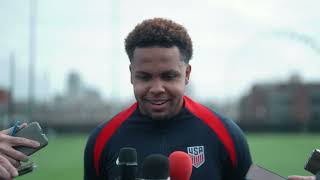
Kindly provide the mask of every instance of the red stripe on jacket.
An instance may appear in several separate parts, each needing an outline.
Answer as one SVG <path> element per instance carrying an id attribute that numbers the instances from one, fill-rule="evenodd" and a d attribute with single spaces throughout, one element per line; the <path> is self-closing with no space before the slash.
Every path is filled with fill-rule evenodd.
<path id="1" fill-rule="evenodd" d="M 97 176 L 99 176 L 100 172 L 100 167 L 99 162 L 100 164 L 100 158 L 102 154 L 104 147 L 111 137 L 122 123 L 135 111 L 137 107 L 137 103 L 135 103 L 127 109 L 121 112 L 109 121 L 106 126 L 103 127 L 96 139 L 95 145 L 94 148 L 94 167 L 96 171 Z"/>
<path id="2" fill-rule="evenodd" d="M 236 153 L 234 143 L 231 136 L 228 131 L 224 125 L 216 115 L 209 110 L 204 106 L 196 102 L 195 102 L 188 97 L 184 95 L 185 107 L 196 116 L 203 121 L 216 133 L 218 137 L 222 142 L 227 150 L 229 154 L 233 167 L 236 167 L 237 163 Z"/>

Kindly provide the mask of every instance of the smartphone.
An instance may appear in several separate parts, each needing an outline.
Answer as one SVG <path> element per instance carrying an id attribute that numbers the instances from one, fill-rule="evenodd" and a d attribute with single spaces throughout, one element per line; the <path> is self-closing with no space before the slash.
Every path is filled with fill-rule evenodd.
<path id="1" fill-rule="evenodd" d="M 310 172 L 315 175 L 316 174 L 320 171 L 320 151 L 319 149 L 315 149 L 311 154 L 311 155 L 308 160 L 304 167 L 305 169 L 306 170 Z"/>
<path id="2" fill-rule="evenodd" d="M 253 164 L 254 165 L 251 165 L 246 175 L 247 180 L 285 180 L 287 179 L 271 171 L 257 165 Z"/>
<path id="3" fill-rule="evenodd" d="M 27 174 L 31 172 L 33 172 L 34 168 L 36 167 L 34 163 L 32 162 L 28 163 L 26 163 L 21 165 L 21 166 L 17 168 L 18 172 L 18 176 L 21 176 Z"/>
<path id="4" fill-rule="evenodd" d="M 39 150 L 45 147 L 48 143 L 48 139 L 44 133 L 43 132 L 38 122 L 33 122 L 29 124 L 28 123 L 28 127 L 21 129 L 16 132 L 14 136 L 17 137 L 21 137 L 29 139 L 36 141 L 40 143 L 40 146 L 36 148 L 34 148 L 23 146 L 18 146 L 14 147 L 16 150 L 21 152 L 29 156 L 33 154 Z"/>

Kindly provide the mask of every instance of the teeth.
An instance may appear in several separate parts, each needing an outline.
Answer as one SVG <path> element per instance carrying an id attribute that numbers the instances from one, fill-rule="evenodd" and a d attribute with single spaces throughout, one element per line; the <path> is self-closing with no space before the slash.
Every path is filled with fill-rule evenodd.
<path id="1" fill-rule="evenodd" d="M 161 105 L 167 102 L 168 101 L 150 101 L 151 104 L 157 105 Z"/>

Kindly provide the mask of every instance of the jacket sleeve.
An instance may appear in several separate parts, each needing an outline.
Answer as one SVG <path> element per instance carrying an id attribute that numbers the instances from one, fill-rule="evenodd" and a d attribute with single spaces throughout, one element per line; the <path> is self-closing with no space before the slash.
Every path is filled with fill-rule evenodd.
<path id="1" fill-rule="evenodd" d="M 226 128 L 228 129 L 233 140 L 236 152 L 237 162 L 235 167 L 233 167 L 229 162 L 228 164 L 224 170 L 224 174 L 225 178 L 223 179 L 234 180 L 234 179 L 241 180 L 245 180 L 246 178 L 245 179 L 246 174 L 252 163 L 252 160 L 248 144 L 245 136 L 241 129 L 231 120 L 225 119 L 224 123 L 225 123 Z"/>

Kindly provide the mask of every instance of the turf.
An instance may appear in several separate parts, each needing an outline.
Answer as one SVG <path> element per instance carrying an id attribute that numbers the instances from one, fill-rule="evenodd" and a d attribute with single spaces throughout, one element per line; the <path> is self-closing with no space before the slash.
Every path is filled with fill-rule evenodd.
<path id="1" fill-rule="evenodd" d="M 308 175 L 311 174 L 304 170 L 304 166 L 308 159 L 313 149 L 320 148 L 320 134 L 249 134 L 247 137 L 251 151 L 254 163 L 255 163 L 273 171 L 283 176 L 293 175 L 294 174 Z"/>
<path id="2" fill-rule="evenodd" d="M 58 180 L 56 179 L 65 180 L 76 180 L 83 179 L 83 154 L 86 141 L 86 135 L 68 135 L 66 136 L 49 137 L 49 143 L 47 147 L 33 155 L 30 160 L 36 163 L 37 167 L 33 172 L 25 175 L 16 179 L 20 180 Z"/>

